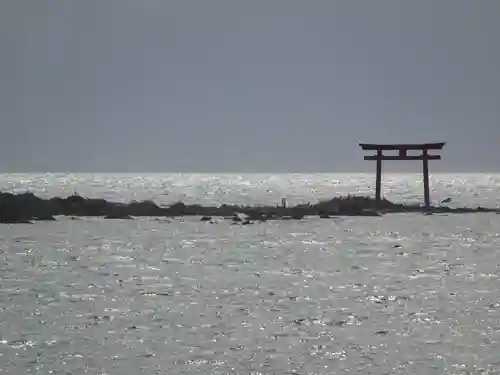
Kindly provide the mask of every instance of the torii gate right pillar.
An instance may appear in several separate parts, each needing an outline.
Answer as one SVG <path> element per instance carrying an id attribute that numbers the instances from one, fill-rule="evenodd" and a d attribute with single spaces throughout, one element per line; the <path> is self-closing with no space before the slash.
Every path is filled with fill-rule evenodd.
<path id="1" fill-rule="evenodd" d="M 366 160 L 375 160 L 377 164 L 376 167 L 376 190 L 375 194 L 376 198 L 376 206 L 380 208 L 381 196 L 382 164 L 382 160 L 422 160 L 423 164 L 424 201 L 425 207 L 430 208 L 429 170 L 428 163 L 429 160 L 441 160 L 441 155 L 430 155 L 427 150 L 441 150 L 446 143 L 442 142 L 440 143 L 410 144 L 360 144 L 360 147 L 364 150 L 369 150 L 376 151 L 376 155 L 363 157 Z M 397 155 L 384 155 L 384 151 L 398 151 Z M 408 151 L 421 151 L 421 155 L 408 155 Z"/>

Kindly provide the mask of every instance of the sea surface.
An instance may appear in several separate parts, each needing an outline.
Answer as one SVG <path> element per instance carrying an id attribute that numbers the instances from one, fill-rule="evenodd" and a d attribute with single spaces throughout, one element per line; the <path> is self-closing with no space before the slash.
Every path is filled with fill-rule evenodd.
<path id="1" fill-rule="evenodd" d="M 500 374 L 500 215 L 482 214 L 454 215 L 395 214 L 377 217 L 312 218 L 239 226 L 221 218 L 214 224 L 199 222 L 199 218 L 115 220 L 58 218 L 57 222 L 40 222 L 30 225 L 0 225 L 0 373 L 17 375 L 32 374 L 351 374 Z M 78 194 L 120 201 L 151 199 L 162 205 L 178 201 L 204 203 L 279 204 L 282 197 L 291 204 L 316 201 L 346 194 L 373 195 L 374 175 L 292 174 L 271 175 L 135 174 L 13 174 L 0 176 L 0 191 L 31 192 L 44 197 Z M 472 174 L 431 175 L 431 197 L 435 204 L 451 196 L 451 206 L 500 207 L 500 175 Z M 419 202 L 422 198 L 421 176 L 409 174 L 394 175 L 384 175 L 384 195 L 395 202 Z"/>

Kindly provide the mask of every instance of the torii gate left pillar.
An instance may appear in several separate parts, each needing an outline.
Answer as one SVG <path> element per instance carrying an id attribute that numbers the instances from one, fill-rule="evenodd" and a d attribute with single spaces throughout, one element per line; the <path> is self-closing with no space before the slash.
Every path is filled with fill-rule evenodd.
<path id="1" fill-rule="evenodd" d="M 429 155 L 428 150 L 441 150 L 446 143 L 442 142 L 440 143 L 410 144 L 360 144 L 360 147 L 364 150 L 368 150 L 377 151 L 376 155 L 370 156 L 365 156 L 363 160 L 374 160 L 377 162 L 376 169 L 376 206 L 380 207 L 381 196 L 382 162 L 384 160 L 422 160 L 423 164 L 424 199 L 426 209 L 430 207 L 429 171 L 428 164 L 428 160 L 441 160 L 441 155 Z M 398 155 L 384 155 L 384 151 L 397 151 Z M 421 151 L 421 155 L 408 155 L 408 151 Z"/>

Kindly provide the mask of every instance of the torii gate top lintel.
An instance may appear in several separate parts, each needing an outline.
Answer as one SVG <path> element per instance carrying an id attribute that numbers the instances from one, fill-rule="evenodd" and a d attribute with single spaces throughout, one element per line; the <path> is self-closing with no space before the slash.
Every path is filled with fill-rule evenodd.
<path id="1" fill-rule="evenodd" d="M 386 151 L 395 150 L 403 150 L 401 149 L 410 150 L 441 150 L 444 146 L 446 142 L 440 142 L 436 143 L 432 143 L 412 144 L 375 144 L 359 143 L 360 147 L 364 150 L 388 150 Z"/>

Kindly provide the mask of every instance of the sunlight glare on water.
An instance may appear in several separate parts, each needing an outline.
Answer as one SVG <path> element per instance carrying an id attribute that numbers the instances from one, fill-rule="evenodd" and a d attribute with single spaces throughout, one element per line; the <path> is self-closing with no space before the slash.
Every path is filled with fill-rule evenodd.
<path id="1" fill-rule="evenodd" d="M 96 197 L 119 201 L 152 199 L 159 204 L 170 204 L 180 200 L 186 203 L 217 204 L 275 204 L 285 197 L 290 204 L 312 202 L 323 199 L 329 199 L 335 196 L 351 194 L 360 195 L 373 195 L 375 182 L 373 174 L 223 174 L 216 175 L 204 174 L 179 174 L 0 174 L 0 191 L 24 192 L 29 191 L 44 197 L 72 195 L 76 193 L 88 197 Z M 452 198 L 452 206 L 482 206 L 499 207 L 500 175 L 494 174 L 436 174 L 430 176 L 431 186 L 431 197 L 435 205 L 445 198 Z M 383 175 L 383 194 L 388 199 L 400 202 L 421 202 L 423 195 L 422 174 L 388 174 Z"/>
<path id="2" fill-rule="evenodd" d="M 495 374 L 500 371 L 499 276 L 500 214 L 440 215 L 397 214 L 380 217 L 354 217 L 274 221 L 246 226 L 235 225 L 218 217 L 213 225 L 195 218 L 118 220 L 58 218 L 58 222 L 41 222 L 31 225 L 0 225 L 0 374 L 330 374 Z M 123 201 L 131 199 L 196 202 L 277 203 L 285 195 L 289 201 L 305 201 L 358 191 L 371 193 L 372 176 L 312 175 L 261 176 L 155 175 L 79 175 L 2 176 L 2 190 L 31 191 L 44 196 L 79 194 Z M 433 199 L 438 200 L 450 196 L 461 205 L 496 206 L 500 179 L 496 176 L 479 175 L 433 176 Z M 386 177 L 385 194 L 396 201 L 421 200 L 421 184 L 411 175 Z"/>

